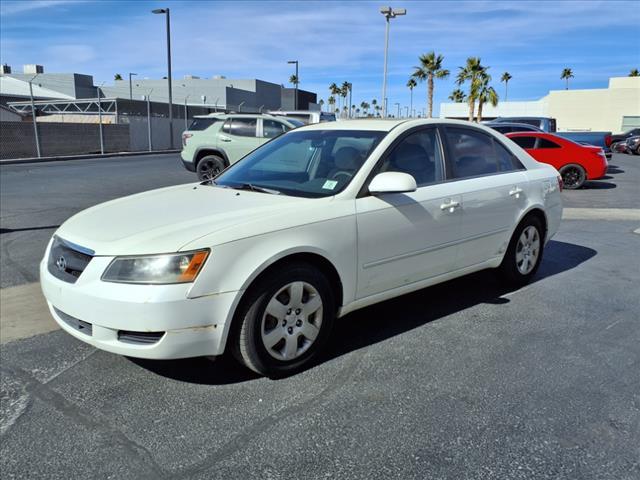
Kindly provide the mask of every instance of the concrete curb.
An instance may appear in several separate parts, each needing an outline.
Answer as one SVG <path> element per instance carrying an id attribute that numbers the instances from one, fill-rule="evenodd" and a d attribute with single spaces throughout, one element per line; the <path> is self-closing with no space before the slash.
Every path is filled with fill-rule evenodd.
<path id="1" fill-rule="evenodd" d="M 0 166 L 5 165 L 10 165 L 34 163 L 54 162 L 71 160 L 92 159 L 96 159 L 116 157 L 141 156 L 150 155 L 179 153 L 182 150 L 176 149 L 172 150 L 168 150 L 136 152 L 120 152 L 100 154 L 85 154 L 64 156 L 52 157 L 9 159 L 0 159 Z"/>

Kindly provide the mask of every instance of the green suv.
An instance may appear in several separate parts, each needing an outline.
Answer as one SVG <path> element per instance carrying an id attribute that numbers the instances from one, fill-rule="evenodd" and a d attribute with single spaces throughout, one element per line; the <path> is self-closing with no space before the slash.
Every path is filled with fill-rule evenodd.
<path id="1" fill-rule="evenodd" d="M 189 128 L 182 135 L 182 147 L 181 158 L 186 169 L 197 173 L 199 179 L 204 180 L 217 176 L 224 169 L 269 140 L 299 126 L 304 125 L 300 121 L 293 119 L 261 114 L 221 114 L 215 113 L 204 116 L 196 116 Z"/>

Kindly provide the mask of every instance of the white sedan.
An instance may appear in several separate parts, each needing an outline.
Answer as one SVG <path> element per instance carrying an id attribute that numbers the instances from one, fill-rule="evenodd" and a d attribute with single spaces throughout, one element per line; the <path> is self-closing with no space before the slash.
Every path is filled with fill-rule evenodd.
<path id="1" fill-rule="evenodd" d="M 320 352 L 335 319 L 369 305 L 483 269 L 494 268 L 509 283 L 521 286 L 532 278 L 541 262 L 545 244 L 557 230 L 561 217 L 561 180 L 553 167 L 537 162 L 509 139 L 481 125 L 451 120 L 366 120 L 325 123 L 300 128 L 266 143 L 213 180 L 150 191 L 101 204 L 73 216 L 56 231 L 40 264 L 41 285 L 54 319 L 71 335 L 100 349 L 133 357 L 160 359 L 221 355 L 227 347 L 248 367 L 266 376 L 286 375 L 302 368 Z"/>

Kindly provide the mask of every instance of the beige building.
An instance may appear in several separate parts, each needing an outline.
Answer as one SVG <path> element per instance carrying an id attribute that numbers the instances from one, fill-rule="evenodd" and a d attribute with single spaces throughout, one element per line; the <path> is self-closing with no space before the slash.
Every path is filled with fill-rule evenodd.
<path id="1" fill-rule="evenodd" d="M 609 79 L 608 88 L 576 90 L 554 90 L 539 100 L 526 102 L 501 102 L 495 108 L 490 105 L 483 105 L 483 120 L 499 117 L 522 116 L 536 116 L 556 118 L 558 131 L 610 131 L 616 133 L 635 127 L 640 127 L 640 77 L 615 77 Z M 440 103 L 440 118 L 468 118 L 468 103 Z"/>

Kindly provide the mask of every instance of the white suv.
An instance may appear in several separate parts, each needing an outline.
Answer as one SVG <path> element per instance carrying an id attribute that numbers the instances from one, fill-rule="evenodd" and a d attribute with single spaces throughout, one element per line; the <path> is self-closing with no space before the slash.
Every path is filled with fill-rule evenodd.
<path id="1" fill-rule="evenodd" d="M 300 121 L 268 115 L 256 114 L 213 114 L 202 116 L 196 116 L 189 128 L 182 135 L 182 142 L 183 148 L 181 154 L 182 162 L 186 169 L 197 173 L 199 179 L 203 180 L 214 177 L 227 167 L 240 159 L 253 150 L 271 139 L 304 124 Z"/>

